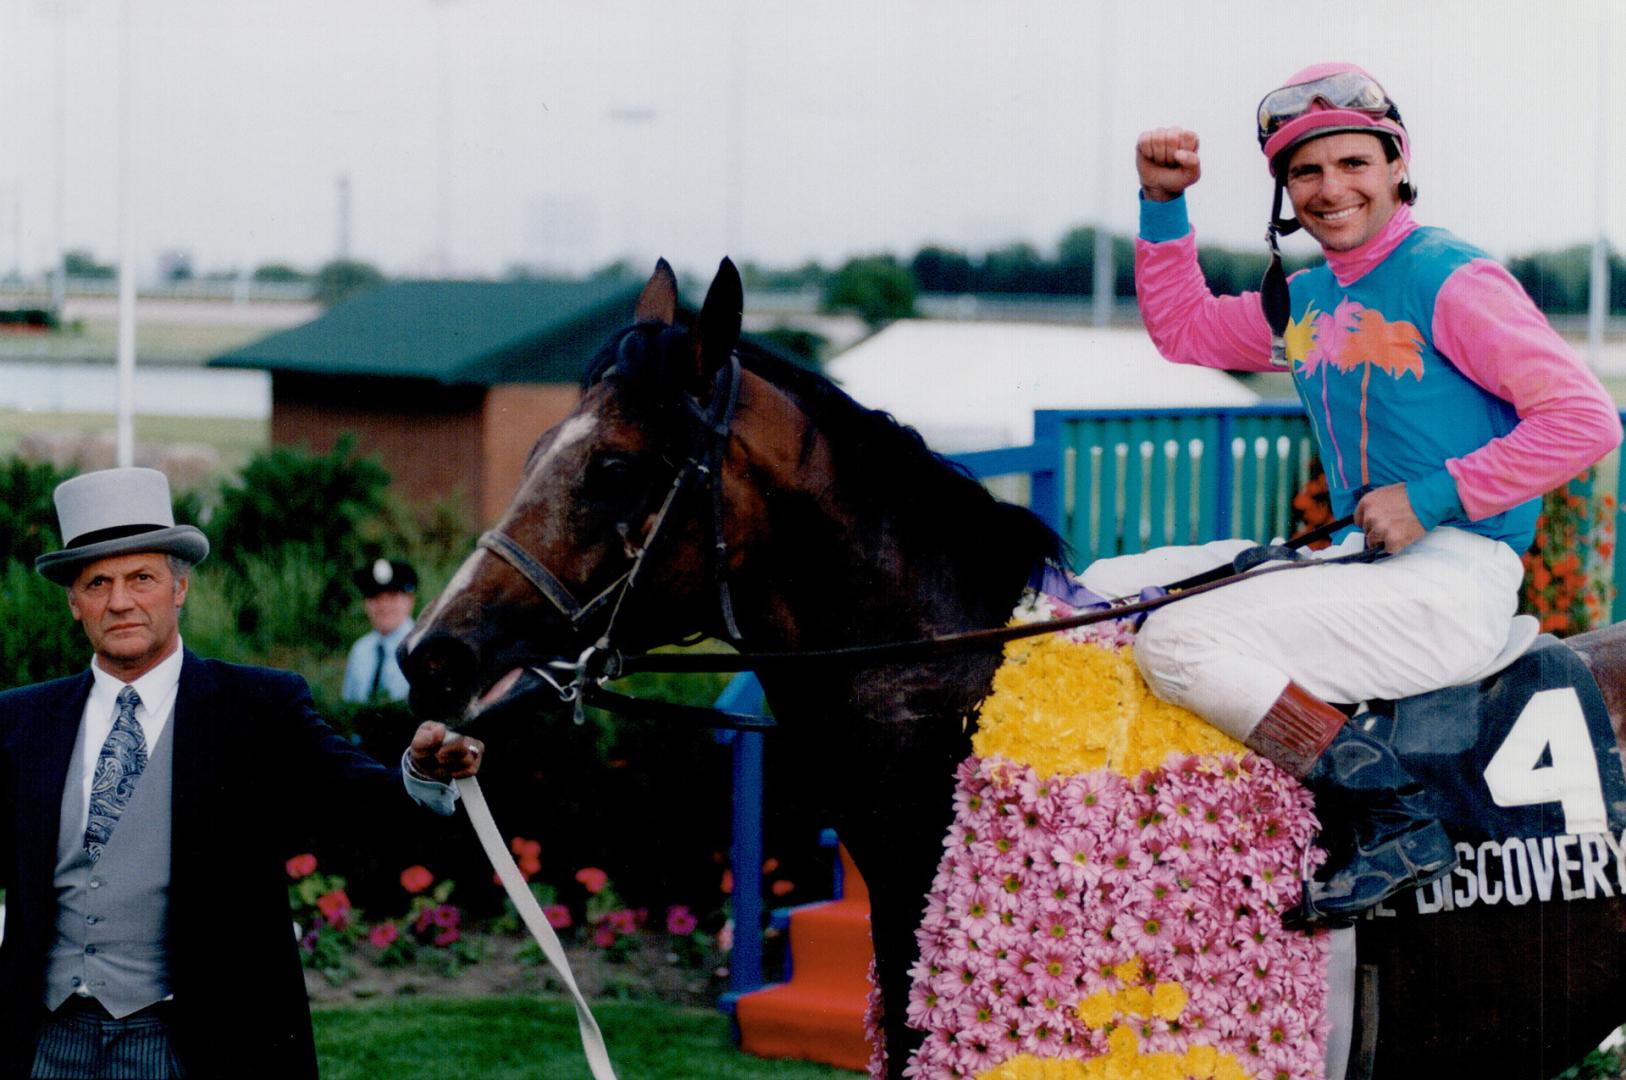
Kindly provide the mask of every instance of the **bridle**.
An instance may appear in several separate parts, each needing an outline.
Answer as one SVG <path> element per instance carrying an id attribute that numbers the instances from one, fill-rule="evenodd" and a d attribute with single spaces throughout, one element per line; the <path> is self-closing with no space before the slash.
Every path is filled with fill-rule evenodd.
<path id="1" fill-rule="evenodd" d="M 1383 557 L 1381 548 L 1323 560 L 1303 560 L 1298 551 L 1353 524 L 1352 516 L 1332 521 L 1289 542 L 1247 549 L 1233 563 L 1171 584 L 1137 600 L 1060 619 L 961 632 L 918 640 L 792 652 L 623 655 L 616 646 L 615 631 L 649 559 L 661 540 L 673 508 L 696 483 L 704 483 L 712 492 L 711 559 L 721 624 L 731 643 L 743 640 L 736 620 L 728 576 L 721 469 L 738 401 L 743 368 L 733 353 L 717 371 L 707 405 L 686 394 L 683 400 L 696 424 L 697 435 L 629 567 L 591 599 L 581 603 L 564 583 L 514 539 L 495 527 L 478 538 L 478 546 L 501 558 L 537 590 L 578 634 L 607 607 L 611 610 L 604 629 L 576 660 L 557 659 L 527 669 L 573 708 L 577 723 L 584 721 L 584 705 L 702 723 L 707 726 L 755 729 L 774 726 L 764 717 L 635 698 L 605 690 L 606 682 L 637 672 L 678 673 L 764 671 L 817 664 L 848 667 L 919 661 L 990 649 L 1020 638 L 1139 616 L 1176 601 L 1229 585 L 1245 576 Z"/>
<path id="2" fill-rule="evenodd" d="M 664 529 L 675 506 L 695 484 L 703 484 L 712 494 L 712 540 L 710 550 L 722 629 L 734 643 L 743 638 L 736 621 L 728 575 L 721 469 L 739 399 L 743 368 L 733 352 L 714 376 L 711 395 L 705 406 L 688 394 L 682 399 L 695 423 L 695 437 L 640 545 L 636 545 L 629 568 L 583 604 L 555 574 L 510 536 L 495 527 L 481 535 L 477 545 L 505 561 L 540 593 L 578 634 L 607 607 L 611 614 L 598 638 L 574 662 L 558 660 L 532 670 L 557 689 L 563 701 L 576 702 L 579 716 L 583 690 L 622 675 L 621 654 L 614 645 L 617 625 L 651 555 L 669 530 Z M 571 682 L 562 682 L 548 673 L 548 669 L 574 673 Z"/>

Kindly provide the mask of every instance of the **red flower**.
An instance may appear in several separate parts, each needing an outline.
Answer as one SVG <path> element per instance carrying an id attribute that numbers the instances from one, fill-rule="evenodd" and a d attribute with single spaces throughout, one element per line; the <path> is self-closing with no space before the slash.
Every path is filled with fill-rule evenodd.
<path id="1" fill-rule="evenodd" d="M 601 924 L 593 931 L 592 940 L 595 945 L 601 948 L 607 948 L 615 944 L 618 938 L 614 929 L 607 925 Z"/>
<path id="2" fill-rule="evenodd" d="M 783 897 L 790 893 L 795 887 L 793 883 L 787 880 L 776 880 L 771 884 L 770 889 L 772 893 L 775 897 Z"/>
<path id="3" fill-rule="evenodd" d="M 403 889 L 410 894 L 415 895 L 422 892 L 433 884 L 434 876 L 428 869 L 420 865 L 414 865 L 403 870 L 400 876 L 400 883 Z"/>
<path id="4" fill-rule="evenodd" d="M 454 943 L 459 940 L 461 935 L 459 930 L 455 927 L 450 927 L 443 930 L 435 936 L 433 943 L 438 947 L 445 947 Z"/>
<path id="5" fill-rule="evenodd" d="M 608 882 L 608 875 L 602 870 L 595 867 L 587 867 L 577 871 L 574 878 L 584 886 L 588 894 L 596 894 L 602 891 Z"/>
<path id="6" fill-rule="evenodd" d="M 560 904 L 547 905 L 543 910 L 545 916 L 550 926 L 556 930 L 564 929 L 572 926 L 572 919 L 568 908 Z"/>
<path id="7" fill-rule="evenodd" d="M 369 934 L 369 942 L 376 948 L 382 949 L 386 948 L 395 942 L 399 935 L 398 929 L 393 922 L 386 922 L 374 926 Z"/>
<path id="8" fill-rule="evenodd" d="M 334 890 L 319 897 L 316 902 L 318 908 L 326 924 L 340 930 L 347 925 L 351 908 L 351 904 L 344 890 Z"/>
<path id="9" fill-rule="evenodd" d="M 307 853 L 291 857 L 285 864 L 285 869 L 289 877 L 297 881 L 313 873 L 317 867 L 316 857 L 312 854 Z"/>
<path id="10" fill-rule="evenodd" d="M 720 884 L 720 889 L 723 894 L 728 895 L 732 893 L 734 886 L 732 870 L 726 868 L 723 872 Z"/>

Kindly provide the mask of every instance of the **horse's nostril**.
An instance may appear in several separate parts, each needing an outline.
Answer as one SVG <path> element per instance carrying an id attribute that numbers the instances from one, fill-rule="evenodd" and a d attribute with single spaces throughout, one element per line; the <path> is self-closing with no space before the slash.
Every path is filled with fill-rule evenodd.
<path id="1" fill-rule="evenodd" d="M 436 633 L 424 638 L 400 658 L 401 667 L 411 686 L 410 704 L 414 711 L 422 715 L 444 717 L 459 713 L 477 689 L 475 682 L 478 665 L 477 656 L 468 644 L 448 634 Z"/>

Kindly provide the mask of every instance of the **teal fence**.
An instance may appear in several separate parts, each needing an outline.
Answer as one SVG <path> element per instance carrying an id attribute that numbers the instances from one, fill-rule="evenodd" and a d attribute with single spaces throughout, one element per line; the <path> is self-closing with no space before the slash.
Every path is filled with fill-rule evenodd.
<path id="1" fill-rule="evenodd" d="M 1288 534 L 1293 523 L 1292 498 L 1308 478 L 1313 451 L 1309 424 L 1296 402 L 1246 407 L 1112 410 L 1037 410 L 1033 445 L 954 455 L 981 478 L 1024 473 L 1031 479 L 1029 505 L 1056 528 L 1073 548 L 1076 569 L 1100 557 L 1141 551 L 1165 544 L 1187 544 L 1237 536 L 1263 541 Z M 1617 508 L 1626 502 L 1626 470 L 1610 462 L 1603 470 L 1605 478 L 1613 469 Z M 1612 559 L 1613 581 L 1626 584 L 1626 545 L 1616 544 Z M 1626 620 L 1626 589 L 1617 588 L 1612 617 Z"/>
<path id="2" fill-rule="evenodd" d="M 1247 407 L 1114 410 L 1044 410 L 1036 412 L 1034 445 L 955 456 L 980 477 L 1023 472 L 1031 477 L 1030 507 L 1054 525 L 1070 545 L 1080 566 L 1101 557 L 1229 537 L 1267 538 L 1288 533 L 1293 521 L 1292 498 L 1309 477 L 1313 452 L 1310 429 L 1301 408 L 1290 403 Z"/>

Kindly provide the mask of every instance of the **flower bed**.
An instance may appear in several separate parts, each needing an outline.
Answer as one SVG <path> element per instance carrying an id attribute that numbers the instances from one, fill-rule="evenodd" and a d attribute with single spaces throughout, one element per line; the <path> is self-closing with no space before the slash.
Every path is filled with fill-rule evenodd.
<path id="1" fill-rule="evenodd" d="M 1191 715 L 1150 696 L 1134 667 L 1125 631 L 1110 625 L 1012 642 L 979 717 L 973 755 L 958 769 L 955 815 L 921 928 L 908 1021 L 928 1036 L 906 1070 L 911 1077 L 1044 1078 L 1299 1080 L 1323 1075 L 1326 938 L 1283 931 L 1279 914 L 1298 900 L 1300 867 L 1316 827 L 1308 797 L 1286 774 Z M 1017 616 L 1024 621 L 1072 613 L 1048 598 L 1036 597 Z"/>
<path id="2" fill-rule="evenodd" d="M 307 987 L 313 1000 L 325 1004 L 404 993 L 454 996 L 563 990 L 562 982 L 547 965 L 510 906 L 502 915 L 472 925 L 454 901 L 455 883 L 437 880 L 425 866 L 403 869 L 398 880 L 409 906 L 403 916 L 372 920 L 350 903 L 344 878 L 322 871 L 314 854 L 304 854 L 288 860 L 290 906 L 307 970 Z M 533 880 L 531 887 L 566 949 L 577 982 L 588 996 L 658 999 L 682 1004 L 710 1005 L 727 979 L 728 926 L 726 909 L 702 918 L 685 905 L 670 905 L 657 914 L 621 903 L 604 871 L 589 866 L 577 872 L 568 904 L 549 886 Z M 540 843 L 517 836 L 510 844 L 522 873 L 530 881 L 540 870 Z"/>

